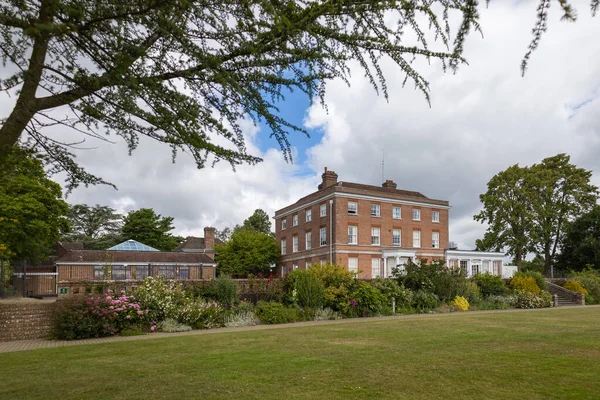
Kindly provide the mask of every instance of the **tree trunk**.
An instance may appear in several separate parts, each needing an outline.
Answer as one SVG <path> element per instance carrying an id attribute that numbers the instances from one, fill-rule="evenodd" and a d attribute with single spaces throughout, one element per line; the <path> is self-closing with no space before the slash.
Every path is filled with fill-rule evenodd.
<path id="1" fill-rule="evenodd" d="M 34 101 L 21 101 L 16 104 L 10 115 L 0 129 L 0 165 L 2 165 L 7 155 L 18 141 L 22 133 L 35 114 Z"/>
<path id="2" fill-rule="evenodd" d="M 516 248 L 515 254 L 516 262 L 518 271 L 521 271 L 522 255 L 522 249 L 518 248 L 517 250 Z"/>

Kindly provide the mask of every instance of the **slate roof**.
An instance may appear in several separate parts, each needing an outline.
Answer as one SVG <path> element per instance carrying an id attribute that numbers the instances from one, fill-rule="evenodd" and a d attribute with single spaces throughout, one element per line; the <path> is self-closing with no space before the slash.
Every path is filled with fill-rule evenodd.
<path id="1" fill-rule="evenodd" d="M 184 252 L 137 251 L 123 251 L 115 250 L 111 251 L 103 250 L 73 250 L 56 260 L 56 264 L 75 264 L 79 262 L 86 263 L 91 263 L 95 262 L 102 263 L 109 261 L 113 263 L 166 263 L 205 264 L 216 265 L 215 261 L 204 253 Z"/>
<path id="2" fill-rule="evenodd" d="M 174 251 L 179 252 L 187 252 L 200 251 L 205 250 L 205 238 L 190 236 L 188 236 L 185 241 L 178 245 Z M 221 245 L 225 243 L 221 240 L 215 237 L 215 245 L 217 244 Z"/>

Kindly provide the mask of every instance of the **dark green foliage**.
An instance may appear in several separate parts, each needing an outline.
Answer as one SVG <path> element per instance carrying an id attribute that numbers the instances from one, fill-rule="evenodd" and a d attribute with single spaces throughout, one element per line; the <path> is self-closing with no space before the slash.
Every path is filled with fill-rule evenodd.
<path id="1" fill-rule="evenodd" d="M 121 231 L 124 240 L 132 239 L 162 251 L 173 251 L 184 238 L 173 236 L 170 232 L 174 229 L 173 222 L 173 217 L 163 217 L 155 213 L 154 209 L 143 208 L 138 210 L 129 212 L 128 216 L 125 216 L 123 226 Z"/>
<path id="2" fill-rule="evenodd" d="M 15 147 L 7 157 L 7 163 L 5 167 L 0 167 L 0 258 L 7 260 L 28 260 L 33 264 L 43 261 L 49 254 L 52 246 L 59 238 L 60 231 L 67 229 L 67 220 L 63 217 L 67 214 L 68 208 L 67 204 L 62 199 L 61 186 L 47 178 L 40 158 L 32 153 Z"/>
<path id="3" fill-rule="evenodd" d="M 357 280 L 349 295 L 350 299 L 350 305 L 348 309 L 347 316 L 352 317 L 366 317 L 378 315 L 383 313 L 387 314 L 391 314 L 391 305 L 386 304 L 386 297 L 376 288 L 372 285 L 362 280 Z"/>
<path id="4" fill-rule="evenodd" d="M 544 257 L 540 255 L 536 255 L 531 261 L 525 260 L 521 260 L 521 271 L 525 272 L 529 271 L 538 272 L 543 274 L 546 270 L 546 267 Z"/>
<path id="5" fill-rule="evenodd" d="M 232 276 L 236 278 L 243 278 L 251 274 L 256 275 L 269 273 L 271 265 L 278 261 L 280 253 L 280 249 L 274 237 L 270 234 L 262 233 L 244 229 L 236 229 L 232 235 L 230 240 L 223 245 L 216 245 L 215 249 L 217 253 L 216 260 L 218 264 L 218 271 Z"/>
<path id="6" fill-rule="evenodd" d="M 61 240 L 72 242 L 83 242 L 85 249 L 93 249 L 97 250 L 106 249 L 115 245 L 123 241 L 121 234 L 121 226 L 123 221 L 123 217 L 110 207 L 97 205 L 92 207 L 85 204 L 69 205 L 69 212 L 67 217 L 69 222 L 69 230 L 63 234 Z"/>
<path id="7" fill-rule="evenodd" d="M 266 324 L 278 324 L 296 322 L 300 319 L 298 312 L 295 308 L 288 308 L 282 304 L 277 302 L 268 302 L 260 301 L 254 309 L 254 313 L 261 323 Z"/>
<path id="8" fill-rule="evenodd" d="M 572 279 L 573 279 L 581 284 L 590 294 L 586 297 L 586 304 L 600 304 L 600 271 L 588 267 L 588 268 L 580 272 L 571 272 Z"/>
<path id="9" fill-rule="evenodd" d="M 423 290 L 418 290 L 414 292 L 413 299 L 412 307 L 418 311 L 425 312 L 433 310 L 440 305 L 440 299 L 434 294 L 430 292 Z"/>
<path id="10" fill-rule="evenodd" d="M 238 289 L 237 284 L 230 276 L 226 275 L 221 275 L 214 280 L 214 290 L 216 299 L 221 305 L 225 307 L 230 308 L 237 302 L 238 298 Z"/>
<path id="11" fill-rule="evenodd" d="M 500 276 L 484 273 L 486 274 L 477 274 L 472 278 L 479 288 L 483 297 L 488 297 L 491 295 L 502 295 L 506 293 L 506 287 L 505 283 Z"/>
<path id="12" fill-rule="evenodd" d="M 302 308 L 312 309 L 321 308 L 324 303 L 324 293 L 325 289 L 323 283 L 315 275 L 311 274 L 306 270 L 296 270 L 289 274 L 289 283 L 288 296 Z"/>
<path id="13" fill-rule="evenodd" d="M 396 311 L 411 307 L 413 291 L 405 288 L 401 285 L 399 285 L 397 280 L 393 279 L 374 278 L 371 283 L 374 287 L 382 293 L 386 300 L 385 304 L 391 306 L 393 300 L 396 302 Z"/>
<path id="14" fill-rule="evenodd" d="M 271 223 L 269 215 L 265 211 L 261 209 L 256 209 L 252 216 L 251 216 L 245 220 L 241 228 L 256 232 L 267 234 L 271 234 Z"/>
<path id="15" fill-rule="evenodd" d="M 394 276 L 400 284 L 413 291 L 422 290 L 430 292 L 436 295 L 441 301 L 446 302 L 451 301 L 456 296 L 462 294 L 460 290 L 464 287 L 463 283 L 466 279 L 463 271 L 445 268 L 445 264 L 444 260 L 434 260 L 430 262 L 426 259 L 420 259 L 405 266 L 405 272 L 395 271 Z"/>
<path id="16" fill-rule="evenodd" d="M 577 219 L 568 225 L 564 236 L 561 243 L 561 253 L 559 256 L 559 265 L 563 268 L 575 271 L 583 271 L 588 265 L 600 271 L 600 205 L 596 205 L 590 212 L 582 215 Z"/>

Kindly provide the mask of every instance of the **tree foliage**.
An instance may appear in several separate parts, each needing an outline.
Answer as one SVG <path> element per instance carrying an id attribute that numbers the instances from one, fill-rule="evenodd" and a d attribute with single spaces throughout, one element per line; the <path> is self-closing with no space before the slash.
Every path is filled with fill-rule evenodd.
<path id="1" fill-rule="evenodd" d="M 582 215 L 577 219 L 568 225 L 561 242 L 562 251 L 558 258 L 561 268 L 577 271 L 583 271 L 588 265 L 600 271 L 600 206 L 596 205 L 591 211 Z"/>
<path id="2" fill-rule="evenodd" d="M 513 255 L 520 270 L 523 258 L 531 251 L 543 257 L 546 269 L 550 268 L 558 250 L 558 245 L 563 234 L 565 224 L 591 209 L 596 203 L 598 196 L 598 188 L 590 183 L 591 172 L 570 163 L 570 157 L 565 154 L 557 154 L 529 167 L 512 166 L 496 175 L 488 182 L 488 191 L 480 196 L 484 209 L 474 217 L 477 221 L 489 223 L 489 227 L 483 239 L 478 242 L 478 248 L 497 249 L 507 248 L 508 254 Z"/>
<path id="3" fill-rule="evenodd" d="M 83 242 L 86 249 L 105 249 L 113 246 L 122 241 L 121 232 L 121 228 L 123 221 L 123 216 L 119 214 L 113 209 L 107 206 L 103 206 L 99 205 L 91 206 L 84 204 L 69 205 L 68 221 L 69 219 L 69 230 L 61 238 L 61 240 L 75 242 Z"/>
<path id="4" fill-rule="evenodd" d="M 155 213 L 154 209 L 143 208 L 138 210 L 129 212 L 127 216 L 125 216 L 123 225 L 121 231 L 122 237 L 126 240 L 130 239 L 135 240 L 162 251 L 173 251 L 184 239 L 181 237 L 175 236 L 170 233 L 174 228 L 173 223 L 173 217 L 163 217 Z"/>
<path id="5" fill-rule="evenodd" d="M 280 254 L 280 250 L 273 235 L 261 232 L 245 229 L 238 229 L 233 232 L 230 240 L 223 245 L 216 245 L 215 249 L 217 253 L 216 257 L 219 273 L 231 275 L 233 277 L 245 277 L 249 274 L 257 275 L 259 273 L 269 273 L 271 265 L 278 261 Z"/>
<path id="6" fill-rule="evenodd" d="M 67 203 L 63 201 L 60 185 L 48 179 L 44 170 L 41 159 L 33 154 L 16 146 L 8 156 L 6 166 L 0 169 L 0 257 L 11 260 L 28 260 L 34 264 L 43 261 L 50 252 L 51 246 L 58 240 L 61 229 L 66 229 L 67 221 L 64 217 L 67 213 L 68 209 Z"/>
<path id="7" fill-rule="evenodd" d="M 269 215 L 265 211 L 261 209 L 256 209 L 250 217 L 246 219 L 240 229 L 246 229 L 252 231 L 268 234 L 271 234 L 271 223 Z"/>

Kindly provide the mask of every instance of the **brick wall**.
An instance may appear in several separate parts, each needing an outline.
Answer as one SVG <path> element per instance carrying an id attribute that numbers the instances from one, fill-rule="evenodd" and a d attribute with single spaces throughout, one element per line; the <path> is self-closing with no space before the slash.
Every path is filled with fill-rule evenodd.
<path id="1" fill-rule="evenodd" d="M 45 301 L 44 302 L 32 303 L 0 304 L 0 341 L 24 340 L 28 339 L 47 338 L 50 330 L 52 312 L 55 306 L 55 302 Z"/>

